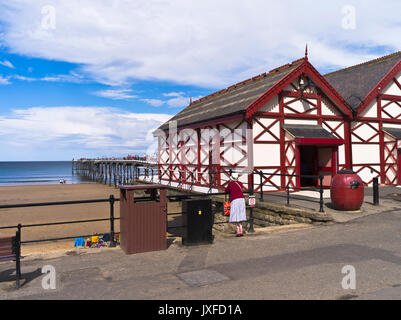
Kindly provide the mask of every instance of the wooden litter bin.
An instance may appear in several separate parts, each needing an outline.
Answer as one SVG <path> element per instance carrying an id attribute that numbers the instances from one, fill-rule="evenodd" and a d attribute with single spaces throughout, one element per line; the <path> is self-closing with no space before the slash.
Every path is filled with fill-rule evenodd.
<path id="1" fill-rule="evenodd" d="M 146 185 L 120 186 L 120 245 L 123 251 L 127 254 L 132 254 L 146 252 L 163 250 L 167 249 L 166 229 L 167 217 L 167 210 L 166 187 L 162 185 Z"/>

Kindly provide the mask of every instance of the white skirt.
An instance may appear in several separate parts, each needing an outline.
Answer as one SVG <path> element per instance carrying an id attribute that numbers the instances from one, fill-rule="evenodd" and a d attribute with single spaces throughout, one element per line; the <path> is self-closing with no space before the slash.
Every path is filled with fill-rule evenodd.
<path id="1" fill-rule="evenodd" d="M 238 222 L 247 221 L 246 214 L 245 198 L 239 198 L 232 201 L 231 200 L 230 215 L 229 222 L 232 223 Z"/>

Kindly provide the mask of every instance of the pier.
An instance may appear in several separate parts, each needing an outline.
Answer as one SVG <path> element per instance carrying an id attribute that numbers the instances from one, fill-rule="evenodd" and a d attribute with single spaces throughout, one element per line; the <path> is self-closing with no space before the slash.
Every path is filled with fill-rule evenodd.
<path id="1" fill-rule="evenodd" d="M 84 159 L 72 160 L 72 174 L 81 176 L 89 181 L 106 184 L 110 186 L 114 185 L 116 187 L 119 185 L 128 184 L 139 179 L 151 181 L 158 181 L 158 165 L 156 161 L 148 160 L 144 158 L 139 158 L 137 159 Z"/>

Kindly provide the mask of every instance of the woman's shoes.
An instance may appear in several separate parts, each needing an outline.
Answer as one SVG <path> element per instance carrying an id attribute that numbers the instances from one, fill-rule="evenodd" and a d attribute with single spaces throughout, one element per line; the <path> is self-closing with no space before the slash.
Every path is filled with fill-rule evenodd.
<path id="1" fill-rule="evenodd" d="M 236 237 L 242 237 L 244 235 L 242 233 L 238 233 L 237 232 Z"/>

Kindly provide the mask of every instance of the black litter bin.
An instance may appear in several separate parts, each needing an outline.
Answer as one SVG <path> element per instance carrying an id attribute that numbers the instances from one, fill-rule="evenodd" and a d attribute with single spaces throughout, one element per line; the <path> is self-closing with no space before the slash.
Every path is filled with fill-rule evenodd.
<path id="1" fill-rule="evenodd" d="M 212 234 L 212 229 L 214 221 L 214 215 L 212 209 L 212 203 L 211 199 L 190 199 L 182 201 L 183 228 L 182 243 L 183 245 L 187 245 L 212 244 L 214 238 Z"/>

